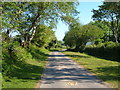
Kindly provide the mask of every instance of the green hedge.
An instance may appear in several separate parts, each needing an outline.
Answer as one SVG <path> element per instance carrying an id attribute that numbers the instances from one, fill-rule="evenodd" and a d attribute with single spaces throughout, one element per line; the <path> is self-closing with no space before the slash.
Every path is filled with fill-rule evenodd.
<path id="1" fill-rule="evenodd" d="M 101 58 L 109 59 L 110 60 L 119 61 L 120 59 L 120 54 L 119 56 L 120 52 L 120 43 L 108 42 L 104 43 L 101 43 L 97 45 L 94 47 L 89 47 L 91 46 L 87 47 L 86 48 L 85 52 L 88 54 Z"/>

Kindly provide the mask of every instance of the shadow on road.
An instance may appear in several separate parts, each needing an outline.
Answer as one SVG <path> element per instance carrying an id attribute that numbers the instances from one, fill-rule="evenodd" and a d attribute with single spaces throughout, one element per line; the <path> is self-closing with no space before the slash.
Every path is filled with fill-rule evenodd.
<path id="1" fill-rule="evenodd" d="M 81 67 L 79 67 L 79 65 L 74 62 L 70 59 L 65 57 L 65 55 L 50 55 L 50 58 L 49 63 L 45 71 L 45 76 L 43 80 L 45 81 L 44 84 L 49 84 L 57 82 L 55 81 L 64 80 L 70 80 L 75 81 L 81 83 L 81 82 L 84 83 L 91 83 L 95 82 L 97 83 L 101 83 L 101 81 L 95 78 L 97 77 L 93 75 L 90 75 L 88 71 Z M 73 57 L 75 56 L 79 57 L 90 58 L 86 56 L 74 55 L 73 55 Z M 67 56 L 69 56 L 68 54 Z"/>

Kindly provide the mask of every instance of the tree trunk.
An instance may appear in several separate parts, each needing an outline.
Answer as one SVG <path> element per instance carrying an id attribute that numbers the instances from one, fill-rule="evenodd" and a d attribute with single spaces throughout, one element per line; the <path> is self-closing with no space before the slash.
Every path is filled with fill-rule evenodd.
<path id="1" fill-rule="evenodd" d="M 115 42 L 118 43 L 118 38 L 117 34 L 113 28 L 112 30 Z"/>
<path id="2" fill-rule="evenodd" d="M 79 49 L 80 45 L 76 45 L 75 49 L 73 50 L 78 51 L 79 51 Z"/>
<path id="3" fill-rule="evenodd" d="M 33 27 L 32 35 L 29 40 L 30 43 L 33 38 L 35 34 L 36 30 L 36 26 Z"/>
<path id="4" fill-rule="evenodd" d="M 115 39 L 115 42 L 118 43 L 118 39 L 117 35 L 114 35 Z"/>
<path id="5" fill-rule="evenodd" d="M 113 33 L 114 38 L 116 43 L 118 43 L 118 36 L 117 38 L 118 34 L 119 33 L 117 33 L 119 25 L 117 24 L 119 24 L 117 19 L 117 23 L 116 21 L 117 25 L 116 27 L 113 17 L 111 17 L 112 19 L 111 25 L 111 29 Z"/>

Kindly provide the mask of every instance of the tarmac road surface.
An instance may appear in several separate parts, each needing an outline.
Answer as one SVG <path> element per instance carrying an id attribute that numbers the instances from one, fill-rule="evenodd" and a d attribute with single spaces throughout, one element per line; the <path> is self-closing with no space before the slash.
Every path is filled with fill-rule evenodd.
<path id="1" fill-rule="evenodd" d="M 103 82 L 95 77 L 95 75 L 93 75 L 82 67 L 82 66 L 79 65 L 69 58 L 65 56 L 65 55 L 60 52 L 51 52 L 51 55 L 49 57 L 49 61 L 44 72 L 41 83 L 40 88 L 109 88 L 104 84 L 103 83 Z"/>

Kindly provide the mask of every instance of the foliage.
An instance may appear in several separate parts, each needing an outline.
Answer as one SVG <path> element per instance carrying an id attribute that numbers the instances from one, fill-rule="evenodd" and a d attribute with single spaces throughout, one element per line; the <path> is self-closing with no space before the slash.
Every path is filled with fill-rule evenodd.
<path id="1" fill-rule="evenodd" d="M 79 64 L 83 66 L 88 70 L 92 72 L 97 76 L 103 80 L 103 81 L 107 82 L 110 86 L 111 87 L 115 88 L 119 88 L 118 83 L 120 83 L 119 76 L 119 69 L 120 67 L 118 62 L 114 61 L 110 61 L 107 59 L 102 59 L 91 56 L 83 53 L 73 52 L 64 51 L 63 53 L 67 56 L 68 56 L 73 60 Z M 91 52 L 93 52 L 92 50 Z"/>
<path id="2" fill-rule="evenodd" d="M 85 48 L 86 43 L 90 41 L 93 42 L 97 39 L 101 38 L 102 36 L 103 38 L 103 33 L 101 29 L 94 25 L 93 26 L 90 22 L 90 24 L 82 26 L 78 26 L 75 28 L 72 27 L 66 34 L 64 38 L 65 44 L 71 47 L 71 48 L 74 47 L 75 47 L 75 50 L 78 51 L 78 50 L 83 51 Z"/>
<path id="3" fill-rule="evenodd" d="M 98 45 L 95 46 L 97 47 L 86 47 L 85 53 L 86 52 L 88 54 L 101 58 L 110 59 L 108 60 L 116 61 L 120 62 L 119 59 L 120 61 L 120 55 L 119 57 L 120 49 L 120 44 L 119 43 L 115 43 L 111 41 L 103 43 L 99 43 Z"/>
<path id="4" fill-rule="evenodd" d="M 2 64 L 3 68 L 2 66 L 3 71 L 2 69 L 3 73 L 2 73 L 4 77 L 4 75 L 10 77 L 11 77 L 14 72 L 14 71 L 13 68 L 14 70 L 14 65 L 19 64 L 17 63 L 24 62 L 27 58 L 28 60 L 32 58 L 31 54 L 28 53 L 25 49 L 21 47 L 17 44 L 16 43 L 8 44 L 7 42 L 3 42 L 3 55 Z"/>
<path id="5" fill-rule="evenodd" d="M 2 32 L 3 38 L 2 36 L 3 44 L 2 42 L 3 50 L 3 55 L 2 59 L 3 59 L 2 65 L 3 65 L 2 69 L 3 75 L 3 87 L 6 88 L 28 88 L 33 88 L 36 83 L 37 80 L 39 80 L 45 65 L 46 64 L 49 53 L 45 48 L 49 49 L 52 47 L 54 47 L 61 44 L 57 42 L 54 31 L 51 29 L 55 28 L 55 27 L 59 20 L 66 22 L 67 22 L 67 24 L 71 23 L 71 21 L 64 18 L 64 17 L 68 17 L 74 20 L 75 22 L 76 18 L 76 17 L 79 12 L 77 11 L 76 6 L 80 4 L 77 2 L 2 2 L 2 28 Z M 14 34 L 18 33 L 17 34 L 17 35 Z"/>
<path id="6" fill-rule="evenodd" d="M 99 39 L 100 42 L 102 40 L 102 42 L 104 42 L 112 40 L 113 37 L 111 36 L 113 36 L 112 33 L 112 32 L 106 23 L 110 24 L 108 23 L 110 22 L 97 21 L 93 22 L 90 23 L 94 25 L 95 25 L 101 29 L 103 31 L 104 35 L 101 39 L 101 40 Z"/>
<path id="7" fill-rule="evenodd" d="M 120 14 L 119 10 L 120 6 L 120 2 L 104 2 L 103 5 L 99 6 L 99 9 L 97 10 L 93 10 L 93 14 L 94 12 L 93 17 L 94 20 L 98 20 L 106 22 L 106 26 L 107 24 L 108 26 L 112 32 L 112 33 L 114 37 L 114 41 L 118 43 L 119 38 L 120 26 Z"/>
<path id="8" fill-rule="evenodd" d="M 58 48 L 62 48 L 64 46 L 64 42 L 59 40 L 57 40 L 56 45 L 55 47 Z"/>
<path id="9" fill-rule="evenodd" d="M 2 66 L 3 81 L 2 86 L 3 84 L 3 88 L 31 88 L 35 87 L 35 86 L 39 79 L 40 81 L 40 76 L 41 76 L 44 69 L 44 67 L 47 61 L 48 54 L 49 54 L 48 50 L 47 50 L 43 48 L 38 48 L 37 46 L 33 45 L 31 45 L 29 49 L 26 49 L 19 46 L 20 45 L 16 43 L 12 44 L 12 46 L 6 42 L 3 42 L 3 59 L 2 64 L 3 68 Z M 10 54 L 8 48 L 13 48 L 13 50 Z"/>
<path id="10" fill-rule="evenodd" d="M 71 48 L 75 46 L 75 40 L 72 38 L 75 37 L 71 34 L 73 34 L 73 30 L 70 31 L 65 34 L 65 36 L 63 40 L 65 43 L 65 45 L 70 47 Z M 74 33 L 75 35 L 75 32 Z"/>
<path id="11" fill-rule="evenodd" d="M 34 44 L 40 47 L 44 46 L 42 47 L 48 46 L 48 45 L 51 41 L 56 39 L 54 32 L 55 31 L 53 31 L 48 27 L 43 25 L 39 25 L 37 28 L 35 35 L 32 41 Z"/>
<path id="12" fill-rule="evenodd" d="M 73 18 L 74 20 L 74 15 L 75 17 L 78 13 L 77 9 L 76 11 L 76 6 L 80 3 L 74 2 L 2 2 L 3 10 L 2 18 L 3 20 L 3 31 L 8 37 L 9 39 L 12 32 L 16 32 L 20 35 L 20 39 L 19 42 L 22 43 L 20 42 L 24 41 L 24 45 L 22 46 L 29 46 L 34 37 L 36 33 L 34 32 L 37 32 L 37 28 L 35 27 L 39 27 L 40 24 L 50 26 L 48 27 L 54 28 L 58 20 L 66 21 L 67 20 L 62 17 L 66 17 L 68 16 Z"/>

